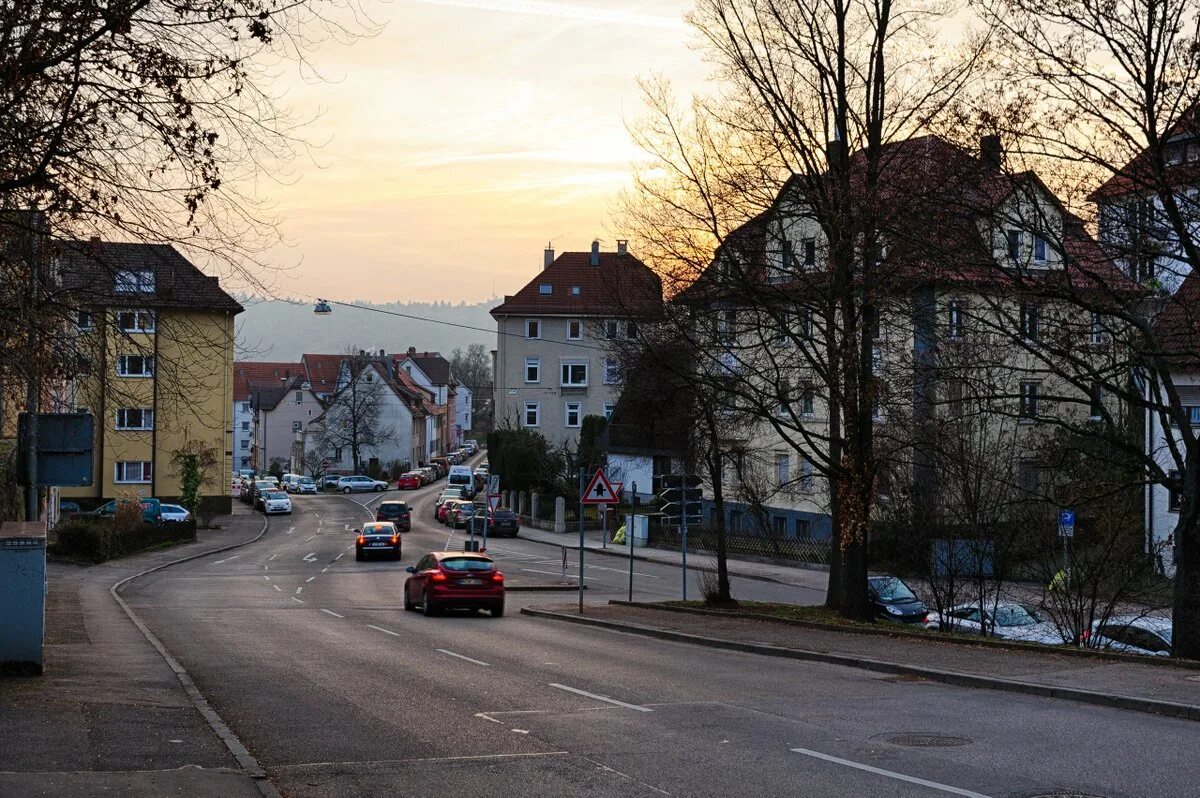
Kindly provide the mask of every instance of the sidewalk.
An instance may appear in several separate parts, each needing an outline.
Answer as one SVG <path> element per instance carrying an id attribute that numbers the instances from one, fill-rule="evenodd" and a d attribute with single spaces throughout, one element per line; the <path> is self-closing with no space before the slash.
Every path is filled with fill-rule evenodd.
<path id="1" fill-rule="evenodd" d="M 262 528 L 262 516 L 235 508 L 235 516 L 222 518 L 223 530 L 199 530 L 198 541 L 89 567 L 49 563 L 46 617 L 45 673 L 41 678 L 0 679 L 0 795 L 91 796 L 101 794 L 128 796 L 243 796 L 259 798 L 260 791 L 186 695 L 177 676 L 108 593 L 110 587 L 120 579 L 156 565 L 251 538 Z"/>
<path id="2" fill-rule="evenodd" d="M 641 607 L 613 605 L 589 606 L 581 617 L 573 604 L 536 606 L 521 611 L 529 614 L 619 629 L 638 634 L 714 647 L 847 666 L 952 684 L 1051 697 L 1167 715 L 1200 721 L 1200 669 L 1089 658 L 1060 654 L 946 643 L 940 641 L 829 631 L 752 619 L 726 618 Z"/>
<path id="3" fill-rule="evenodd" d="M 795 586 L 825 589 L 828 578 L 828 571 L 813 567 L 791 566 L 728 558 L 727 564 L 730 575 Z M 519 535 L 522 539 L 574 549 L 578 548 L 579 534 L 577 530 L 560 533 L 522 526 Z M 585 534 L 585 552 L 629 558 L 629 547 L 623 544 L 605 543 L 601 530 L 587 530 Z M 634 559 L 681 567 L 682 552 L 648 547 L 634 547 Z M 687 558 L 688 570 L 716 570 L 716 560 L 714 556 L 689 552 Z"/>

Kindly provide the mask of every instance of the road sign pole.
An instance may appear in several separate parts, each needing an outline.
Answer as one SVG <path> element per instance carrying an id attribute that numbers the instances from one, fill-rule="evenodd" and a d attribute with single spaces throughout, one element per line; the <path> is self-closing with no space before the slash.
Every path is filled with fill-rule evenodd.
<path id="1" fill-rule="evenodd" d="M 607 549 L 607 505 L 601 505 L 601 520 L 602 526 L 601 530 L 602 548 Z"/>
<path id="2" fill-rule="evenodd" d="M 579 612 L 583 614 L 584 566 L 584 548 L 585 544 L 584 521 L 584 506 L 585 472 L 581 467 L 579 473 L 579 494 L 580 498 L 579 509 L 579 549 L 578 558 L 579 562 L 578 573 L 578 600 Z"/>
<path id="3" fill-rule="evenodd" d="M 636 513 L 638 500 L 637 497 L 637 482 L 632 482 L 632 495 L 631 514 L 627 517 L 626 532 L 626 541 L 629 551 L 628 602 L 633 602 L 633 587 L 634 567 L 633 538 L 637 515 Z"/>
<path id="4" fill-rule="evenodd" d="M 687 521 L 688 515 L 686 498 L 684 501 L 684 511 L 682 516 L 681 531 L 681 547 L 682 557 L 681 561 L 682 569 L 682 598 L 685 603 L 687 600 L 687 566 L 686 562 L 687 546 L 687 536 L 688 526 Z"/>

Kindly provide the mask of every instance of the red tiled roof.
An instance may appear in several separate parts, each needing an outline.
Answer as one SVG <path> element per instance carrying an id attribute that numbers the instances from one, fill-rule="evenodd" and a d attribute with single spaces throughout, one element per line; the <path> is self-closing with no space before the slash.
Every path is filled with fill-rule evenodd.
<path id="1" fill-rule="evenodd" d="M 238 402 L 250 399 L 251 387 L 268 388 L 281 388 L 281 377 L 303 377 L 303 365 L 299 363 L 285 362 L 235 361 L 233 368 L 233 399 Z"/>
<path id="2" fill-rule="evenodd" d="M 345 356 L 338 354 L 302 354 L 302 363 L 313 393 L 331 393 L 336 390 L 338 376 Z"/>
<path id="3" fill-rule="evenodd" d="M 1146 148 L 1103 183 L 1088 196 L 1089 201 L 1098 202 L 1105 199 L 1154 190 L 1158 186 L 1160 178 L 1155 175 L 1151 149 Z M 1193 186 L 1200 182 L 1200 161 L 1190 160 L 1175 164 L 1166 164 L 1161 178 L 1170 187 L 1182 187 Z M 1200 105 L 1193 105 L 1184 111 L 1163 137 L 1164 142 L 1179 136 L 1200 136 Z"/>
<path id="4" fill-rule="evenodd" d="M 600 252 L 598 266 L 591 266 L 591 252 L 566 252 L 561 254 L 523 288 L 490 312 L 495 317 L 514 315 L 638 316 L 652 316 L 662 311 L 662 284 L 660 278 L 640 260 L 628 253 Z M 539 290 L 542 285 L 551 285 L 551 293 L 545 295 Z M 573 293 L 574 286 L 579 288 L 578 294 Z"/>
<path id="5" fill-rule="evenodd" d="M 1163 309 L 1155 323 L 1158 342 L 1168 361 L 1177 368 L 1200 369 L 1200 273 L 1194 271 L 1188 274 L 1175 294 L 1169 298 L 1167 306 Z"/>

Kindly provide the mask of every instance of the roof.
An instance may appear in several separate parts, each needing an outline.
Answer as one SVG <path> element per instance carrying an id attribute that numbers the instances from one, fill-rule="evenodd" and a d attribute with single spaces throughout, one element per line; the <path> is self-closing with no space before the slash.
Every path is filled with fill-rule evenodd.
<path id="1" fill-rule="evenodd" d="M 662 304 L 662 280 L 639 259 L 628 253 L 599 252 L 599 266 L 591 266 L 591 252 L 564 252 L 519 291 L 490 312 L 495 317 L 514 315 L 554 315 L 648 317 L 660 313 Z M 543 285 L 550 286 L 550 293 L 541 293 Z"/>
<path id="2" fill-rule="evenodd" d="M 267 387 L 278 388 L 282 377 L 294 378 L 303 375 L 303 364 L 287 362 L 235 361 L 233 369 L 233 401 L 244 401 L 250 399 L 251 387 L 262 388 Z"/>
<path id="3" fill-rule="evenodd" d="M 61 272 L 64 286 L 85 306 L 127 306 L 187 310 L 209 310 L 236 314 L 243 312 L 243 307 L 220 287 L 218 278 L 206 275 L 170 245 L 136 243 L 67 240 L 58 243 Z M 152 292 L 122 292 L 116 290 L 116 277 L 121 272 L 152 272 L 154 279 Z"/>
<path id="4" fill-rule="evenodd" d="M 336 391 L 338 378 L 345 355 L 335 354 L 302 354 L 301 361 L 304 371 L 314 393 L 331 393 Z"/>
<path id="5" fill-rule="evenodd" d="M 1200 183 L 1200 160 L 1186 159 L 1176 164 L 1165 164 L 1161 175 L 1156 175 L 1153 156 L 1156 151 L 1147 147 L 1112 175 L 1089 195 L 1088 199 L 1094 202 L 1152 190 L 1160 185 L 1160 180 L 1173 187 L 1191 186 Z M 1169 127 L 1158 150 L 1161 155 L 1174 139 L 1183 138 L 1194 138 L 1200 135 L 1200 105 L 1192 105 L 1182 113 L 1177 121 Z"/>
<path id="6" fill-rule="evenodd" d="M 1167 361 L 1177 368 L 1200 369 L 1200 273 L 1193 271 L 1186 276 L 1177 292 L 1167 300 L 1167 304 L 1156 319 L 1155 328 L 1159 345 Z"/>
<path id="7" fill-rule="evenodd" d="M 449 384 L 451 380 L 450 364 L 448 360 L 438 352 L 420 352 L 410 349 L 407 354 L 401 355 L 401 358 L 412 359 L 434 385 L 440 386 Z"/>

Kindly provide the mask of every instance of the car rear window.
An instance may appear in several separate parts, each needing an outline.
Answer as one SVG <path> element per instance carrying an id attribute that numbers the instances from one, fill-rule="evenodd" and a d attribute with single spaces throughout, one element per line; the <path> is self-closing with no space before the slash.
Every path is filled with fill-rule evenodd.
<path id="1" fill-rule="evenodd" d="M 409 508 L 406 503 L 400 502 L 385 502 L 380 505 L 380 511 L 387 513 L 405 513 L 409 511 Z"/>
<path id="2" fill-rule="evenodd" d="M 440 564 L 443 569 L 455 571 L 489 571 L 494 569 L 494 565 L 492 561 L 478 558 L 458 557 L 454 557 L 441 560 Z"/>

